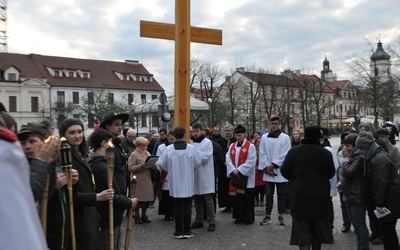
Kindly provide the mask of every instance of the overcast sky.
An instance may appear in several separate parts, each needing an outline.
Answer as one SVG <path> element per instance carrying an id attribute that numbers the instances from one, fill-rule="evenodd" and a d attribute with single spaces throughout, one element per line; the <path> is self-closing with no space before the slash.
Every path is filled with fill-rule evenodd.
<path id="1" fill-rule="evenodd" d="M 191 25 L 223 30 L 223 46 L 192 43 L 191 52 L 192 56 L 219 66 L 228 74 L 238 67 L 246 67 L 254 65 L 278 73 L 285 69 L 300 69 L 305 73 L 313 73 L 320 76 L 325 53 L 330 63 L 330 67 L 339 79 L 352 79 L 345 62 L 352 56 L 363 54 L 368 48 L 366 39 L 374 43 L 378 41 L 379 34 L 384 46 L 393 43 L 398 43 L 400 35 L 400 0 L 269 0 L 191 0 Z M 175 17 L 175 0 L 36 0 L 8 0 L 8 53 L 33 53 L 45 55 L 120 61 L 128 59 L 140 61 L 152 73 L 169 95 L 173 93 L 174 42 L 170 41 L 140 37 L 139 24 L 141 20 L 174 23 Z"/>

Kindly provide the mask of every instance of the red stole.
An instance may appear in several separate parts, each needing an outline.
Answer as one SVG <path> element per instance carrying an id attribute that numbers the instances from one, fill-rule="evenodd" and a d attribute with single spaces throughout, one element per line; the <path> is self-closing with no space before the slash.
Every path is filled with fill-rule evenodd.
<path id="1" fill-rule="evenodd" d="M 236 168 L 243 164 L 247 159 L 248 154 L 251 143 L 247 140 L 245 140 L 240 150 L 238 161 L 238 165 L 236 165 L 236 151 L 237 141 L 232 144 L 231 143 L 230 152 L 231 160 L 233 164 Z M 236 196 L 237 193 L 241 194 L 245 194 L 245 190 L 240 188 L 233 187 L 231 184 L 231 182 L 230 180 L 229 191 L 228 195 L 231 196 Z"/>

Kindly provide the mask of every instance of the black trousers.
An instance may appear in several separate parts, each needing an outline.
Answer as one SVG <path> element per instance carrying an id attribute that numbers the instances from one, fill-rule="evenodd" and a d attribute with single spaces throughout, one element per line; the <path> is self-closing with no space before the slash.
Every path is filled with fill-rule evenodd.
<path id="1" fill-rule="evenodd" d="M 187 197 L 189 198 L 174 198 L 173 203 L 174 210 L 175 226 L 175 232 L 180 235 L 187 234 L 190 232 L 191 217 L 192 209 L 192 197 Z"/>

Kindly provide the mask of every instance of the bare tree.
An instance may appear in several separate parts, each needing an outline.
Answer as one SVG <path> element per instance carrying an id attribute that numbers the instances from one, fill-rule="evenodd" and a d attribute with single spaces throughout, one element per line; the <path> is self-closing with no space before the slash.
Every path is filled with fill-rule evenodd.
<path id="1" fill-rule="evenodd" d="M 126 112 L 125 105 L 119 101 L 115 101 L 110 99 L 109 93 L 112 93 L 105 89 L 101 89 L 91 88 L 87 89 L 88 95 L 81 97 L 81 104 L 79 108 L 82 113 L 87 115 L 87 119 L 90 124 L 91 119 L 92 120 L 97 123 L 100 123 L 104 118 L 107 115 L 114 112 L 119 113 Z"/>
<path id="2" fill-rule="evenodd" d="M 373 114 L 375 118 L 374 123 L 375 127 L 378 127 L 378 116 L 393 115 L 397 101 L 400 96 L 399 87 L 396 80 L 397 77 L 389 72 L 386 76 L 381 75 L 380 74 L 376 60 L 371 62 L 371 61 L 365 58 L 368 56 L 356 55 L 351 58 L 348 66 L 355 79 L 365 90 L 366 106 L 372 109 Z M 374 54 L 374 46 L 370 41 L 366 40 L 369 48 L 369 55 Z"/>

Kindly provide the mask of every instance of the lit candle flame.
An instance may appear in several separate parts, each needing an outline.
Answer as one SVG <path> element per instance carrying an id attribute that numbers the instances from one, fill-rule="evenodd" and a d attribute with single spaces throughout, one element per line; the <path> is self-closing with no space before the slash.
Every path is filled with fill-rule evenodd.
<path id="1" fill-rule="evenodd" d="M 132 178 L 132 180 L 136 181 L 136 175 L 133 175 Z"/>
<path id="2" fill-rule="evenodd" d="M 61 137 L 60 140 L 62 142 L 66 142 L 67 140 L 65 137 Z"/>
<path id="3" fill-rule="evenodd" d="M 114 144 L 110 141 L 108 143 L 108 147 L 110 148 L 114 148 Z"/>
<path id="4" fill-rule="evenodd" d="M 54 136 L 50 136 L 43 141 L 46 143 L 50 142 L 51 139 L 55 137 Z"/>

